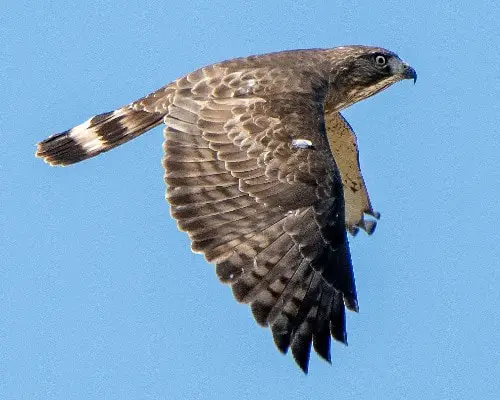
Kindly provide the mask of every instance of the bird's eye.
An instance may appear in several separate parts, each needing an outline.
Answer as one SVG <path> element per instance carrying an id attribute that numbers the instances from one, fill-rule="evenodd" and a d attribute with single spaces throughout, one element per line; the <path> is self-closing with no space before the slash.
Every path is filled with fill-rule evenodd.
<path id="1" fill-rule="evenodd" d="M 375 63 L 378 67 L 382 67 L 386 65 L 387 61 L 386 57 L 385 57 L 382 55 L 377 55 L 375 58 Z"/>

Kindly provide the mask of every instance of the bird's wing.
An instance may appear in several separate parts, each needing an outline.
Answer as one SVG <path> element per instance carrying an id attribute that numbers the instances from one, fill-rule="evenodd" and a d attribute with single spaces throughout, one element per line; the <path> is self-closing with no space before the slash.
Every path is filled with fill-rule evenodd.
<path id="1" fill-rule="evenodd" d="M 365 219 L 365 214 L 373 217 L 376 219 L 380 219 L 380 213 L 373 210 L 364 180 L 361 171 L 359 161 L 359 154 L 356 135 L 350 125 L 339 112 L 328 112 L 328 106 L 325 112 L 325 121 L 328 140 L 336 163 L 341 175 L 344 188 L 344 194 L 346 213 L 346 226 L 350 233 L 354 235 L 358 232 L 359 228 L 364 229 L 369 235 L 374 232 L 376 225 L 376 221 L 372 219 Z"/>
<path id="2" fill-rule="evenodd" d="M 311 343 L 319 355 L 330 360 L 330 334 L 339 341 L 346 342 L 344 303 L 351 310 L 358 310 L 355 286 L 346 232 L 342 183 L 326 138 L 323 104 L 325 87 L 310 72 L 283 68 L 244 68 L 233 70 L 216 66 L 197 71 L 176 82 L 163 97 L 160 92 L 135 104 L 136 109 L 154 112 L 166 112 L 165 121 L 164 165 L 166 170 L 167 198 L 180 229 L 188 233 L 194 251 L 203 253 L 208 261 L 216 263 L 216 273 L 222 282 L 230 284 L 237 301 L 249 303 L 257 323 L 271 328 L 276 345 L 284 353 L 291 347 L 294 358 L 303 370 L 307 370 Z"/>

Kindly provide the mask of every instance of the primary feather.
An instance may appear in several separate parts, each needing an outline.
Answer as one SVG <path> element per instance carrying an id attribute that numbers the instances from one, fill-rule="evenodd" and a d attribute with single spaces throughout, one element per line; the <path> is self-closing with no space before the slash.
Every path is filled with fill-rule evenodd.
<path id="1" fill-rule="evenodd" d="M 221 282 L 231 285 L 236 300 L 249 304 L 256 321 L 261 325 L 270 327 L 276 346 L 284 353 L 290 348 L 298 365 L 307 373 L 311 345 L 324 360 L 330 361 L 330 337 L 346 344 L 345 307 L 357 312 L 358 303 L 346 231 L 355 234 L 360 228 L 371 234 L 375 227 L 375 220 L 365 220 L 365 215 L 380 217 L 373 209 L 360 171 L 356 138 L 352 129 L 340 114 L 342 109 L 412 74 L 395 70 L 404 64 L 395 54 L 383 49 L 360 46 L 348 46 L 339 48 L 289 51 L 235 59 L 201 68 L 118 110 L 96 116 L 84 123 L 39 143 L 36 155 L 52 165 L 69 165 L 103 153 L 142 134 L 161 123 L 165 124 L 164 161 L 167 198 L 179 228 L 191 237 L 193 251 L 199 252 L 216 265 L 216 272 Z M 393 63 L 385 70 L 372 60 L 379 54 Z"/>

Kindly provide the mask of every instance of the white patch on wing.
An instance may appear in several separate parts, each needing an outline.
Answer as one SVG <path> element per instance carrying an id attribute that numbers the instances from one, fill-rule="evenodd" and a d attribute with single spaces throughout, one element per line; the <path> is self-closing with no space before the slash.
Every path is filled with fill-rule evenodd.
<path id="1" fill-rule="evenodd" d="M 292 147 L 300 149 L 309 149 L 313 147 L 312 141 L 305 139 L 293 139 L 292 142 Z"/>

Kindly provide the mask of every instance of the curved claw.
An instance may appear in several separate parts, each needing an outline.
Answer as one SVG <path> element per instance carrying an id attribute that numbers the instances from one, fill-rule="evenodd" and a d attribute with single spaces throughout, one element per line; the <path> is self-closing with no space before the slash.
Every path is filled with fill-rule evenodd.
<path id="1" fill-rule="evenodd" d="M 366 210 L 358 221 L 350 224 L 347 227 L 348 232 L 354 237 L 358 234 L 360 229 L 364 230 L 368 235 L 372 235 L 376 228 L 377 222 L 380 218 L 380 213 L 372 210 Z M 365 220 L 365 215 L 375 218 L 375 220 L 370 218 Z"/>

